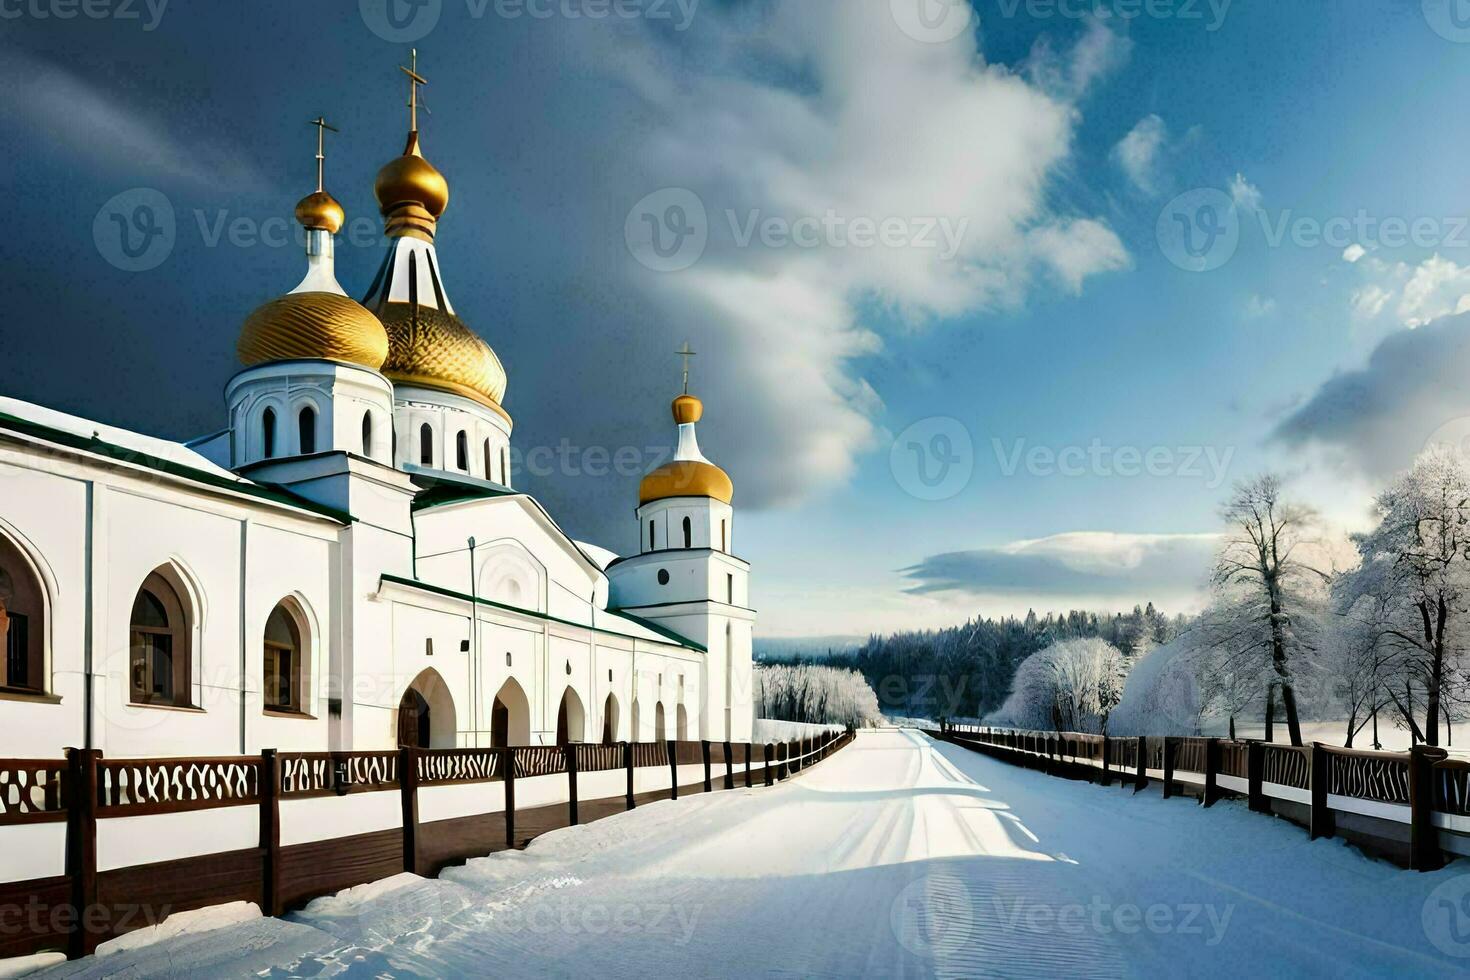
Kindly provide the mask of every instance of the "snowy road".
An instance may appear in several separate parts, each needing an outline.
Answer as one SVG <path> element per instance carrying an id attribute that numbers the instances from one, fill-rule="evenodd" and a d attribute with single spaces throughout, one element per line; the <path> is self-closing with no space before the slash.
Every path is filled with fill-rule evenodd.
<path id="1" fill-rule="evenodd" d="M 788 784 L 661 803 L 542 838 L 523 853 L 503 853 L 446 871 L 442 879 L 323 900 L 286 921 L 263 920 L 62 967 L 58 974 L 221 976 L 671 976 L 1446 976 L 1470 966 L 1470 959 L 1452 959 L 1464 921 L 1440 925 L 1433 889 L 1470 872 L 1463 864 L 1429 876 L 1399 871 L 1331 840 L 1308 843 L 1302 830 L 1225 802 L 1206 812 L 1186 801 L 1048 778 L 907 732 L 874 732 Z"/>

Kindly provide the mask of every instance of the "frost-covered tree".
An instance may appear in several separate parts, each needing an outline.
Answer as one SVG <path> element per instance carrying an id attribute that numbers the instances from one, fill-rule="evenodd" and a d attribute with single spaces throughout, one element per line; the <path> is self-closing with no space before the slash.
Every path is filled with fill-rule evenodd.
<path id="1" fill-rule="evenodd" d="M 1213 601 L 1202 621 L 1200 647 L 1204 657 L 1224 660 L 1225 666 L 1207 670 L 1207 675 L 1248 676 L 1258 660 L 1269 668 L 1268 711 L 1272 686 L 1280 693 L 1292 745 L 1302 745 L 1296 676 L 1310 664 L 1331 575 L 1307 562 L 1305 557 L 1317 528 L 1313 511 L 1283 498 L 1280 482 L 1274 475 L 1267 474 L 1238 485 L 1221 512 L 1226 526 L 1211 579 Z"/>
<path id="2" fill-rule="evenodd" d="M 1334 593 L 1338 608 L 1357 617 L 1383 651 L 1384 663 L 1374 670 L 1382 677 L 1378 692 L 1414 740 L 1439 745 L 1441 722 L 1449 719 L 1445 710 L 1463 698 L 1464 664 L 1470 605 L 1470 476 L 1459 458 L 1439 450 L 1430 450 L 1376 499 L 1377 527 L 1354 538 L 1361 560 L 1359 567 L 1340 581 Z"/>
<path id="3" fill-rule="evenodd" d="M 861 673 L 856 670 L 812 665 L 759 665 L 755 671 L 755 689 L 758 717 L 773 720 L 866 727 L 879 723 L 882 718 L 875 693 Z"/>
<path id="4" fill-rule="evenodd" d="M 1109 716 L 1121 699 L 1126 675 L 1125 659 L 1118 648 L 1094 636 L 1055 644 L 1028 657 L 1016 671 L 1010 694 L 991 720 L 1016 727 L 1040 729 L 1051 728 L 1058 731 L 1105 732 Z"/>

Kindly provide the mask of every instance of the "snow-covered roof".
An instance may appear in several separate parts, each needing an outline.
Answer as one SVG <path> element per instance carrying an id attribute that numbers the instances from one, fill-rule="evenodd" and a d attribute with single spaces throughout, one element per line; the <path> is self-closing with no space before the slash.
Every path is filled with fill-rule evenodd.
<path id="1" fill-rule="evenodd" d="M 0 397 L 0 428 L 83 452 L 150 469 L 202 485 L 244 494 L 276 504 L 314 513 L 341 523 L 351 523 L 352 515 L 306 499 L 285 488 L 256 483 L 235 474 L 185 445 L 85 419 L 12 398 Z"/>
<path id="2" fill-rule="evenodd" d="M 582 541 L 574 541 L 574 544 L 584 552 L 600 569 L 605 571 L 608 566 L 619 558 L 618 554 L 607 549 Z"/>
<path id="3" fill-rule="evenodd" d="M 0 414 L 77 436 L 84 439 L 95 439 L 115 446 L 182 466 L 202 471 L 221 478 L 241 483 L 249 482 L 182 444 L 71 415 L 31 403 L 8 397 L 0 397 Z"/>

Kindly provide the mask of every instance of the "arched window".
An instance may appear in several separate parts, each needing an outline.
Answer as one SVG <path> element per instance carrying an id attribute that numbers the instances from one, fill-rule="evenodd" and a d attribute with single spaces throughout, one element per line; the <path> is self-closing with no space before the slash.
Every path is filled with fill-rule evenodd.
<path id="1" fill-rule="evenodd" d="M 619 706 L 615 695 L 609 692 L 604 705 L 604 721 L 602 739 L 603 745 L 611 745 L 616 741 L 619 725 Z"/>
<path id="2" fill-rule="evenodd" d="M 721 519 L 721 552 L 729 553 L 728 533 L 727 528 L 727 520 Z"/>
<path id="3" fill-rule="evenodd" d="M 419 438 L 420 446 L 420 463 L 424 466 L 432 466 L 434 461 L 433 445 L 434 437 L 432 426 L 425 422 L 420 428 Z"/>
<path id="4" fill-rule="evenodd" d="M 585 713 L 581 699 L 572 687 L 568 687 L 565 691 L 559 707 L 557 725 L 556 744 L 563 745 L 585 741 Z"/>
<path id="5" fill-rule="evenodd" d="M 4 660 L 0 667 L 0 688 L 31 693 L 45 692 L 46 686 L 44 673 L 45 595 L 40 583 L 18 549 L 0 537 L 0 644 L 4 651 Z"/>
<path id="6" fill-rule="evenodd" d="M 264 706 L 269 710 L 295 712 L 303 711 L 305 682 L 308 657 L 303 641 L 302 629 L 295 614 L 284 602 L 276 606 L 267 621 L 264 636 L 263 679 Z"/>
<path id="7" fill-rule="evenodd" d="M 493 468 L 493 460 L 491 444 L 489 439 L 485 439 L 483 445 L 483 453 L 484 479 L 490 481 L 494 481 Z"/>
<path id="8" fill-rule="evenodd" d="M 276 414 L 272 408 L 267 407 L 262 414 L 263 454 L 264 458 L 274 458 L 276 451 Z"/>
<path id="9" fill-rule="evenodd" d="M 656 534 L 656 525 L 654 521 L 650 521 L 649 526 L 649 542 L 648 546 L 650 551 L 656 550 L 655 536 Z"/>
<path id="10" fill-rule="evenodd" d="M 679 741 L 689 741 L 688 720 L 687 710 L 682 702 L 677 705 L 676 712 L 676 734 Z"/>
<path id="11" fill-rule="evenodd" d="M 316 453 L 316 413 L 314 409 L 308 406 L 301 409 L 298 416 L 299 430 L 299 452 L 302 456 Z"/>
<path id="12" fill-rule="evenodd" d="M 656 703 L 655 714 L 655 730 L 654 737 L 656 742 L 663 742 L 667 740 L 665 721 L 665 711 L 662 702 Z"/>
<path id="13" fill-rule="evenodd" d="M 501 482 L 503 486 L 510 487 L 512 474 L 511 473 L 508 449 L 503 447 L 501 450 L 501 473 L 502 477 Z"/>
<path id="14" fill-rule="evenodd" d="M 683 517 L 682 525 L 684 548 L 687 549 L 692 548 L 692 523 L 690 517 Z"/>
<path id="15" fill-rule="evenodd" d="M 373 430 L 372 417 L 370 412 L 365 412 L 362 421 L 362 452 L 365 457 L 371 458 L 373 454 Z"/>
<path id="16" fill-rule="evenodd" d="M 149 575 L 135 598 L 130 619 L 130 684 L 132 701 L 143 704 L 188 705 L 190 689 L 190 625 L 185 607 L 175 586 L 158 571 Z"/>
<path id="17" fill-rule="evenodd" d="M 456 466 L 458 470 L 468 472 L 469 466 L 468 437 L 465 431 L 459 431 L 456 437 Z"/>

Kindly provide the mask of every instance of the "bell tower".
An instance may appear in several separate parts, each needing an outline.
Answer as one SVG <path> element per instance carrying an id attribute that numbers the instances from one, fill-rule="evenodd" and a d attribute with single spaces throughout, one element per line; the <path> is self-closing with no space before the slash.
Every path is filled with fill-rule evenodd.
<path id="1" fill-rule="evenodd" d="M 695 429 L 705 410 L 702 401 L 688 391 L 689 359 L 696 355 L 687 344 L 677 353 L 684 358 L 684 390 L 671 404 L 679 442 L 672 458 L 646 475 L 641 482 L 637 515 L 640 545 L 639 554 L 619 560 L 608 568 L 611 606 L 663 626 L 705 647 L 705 664 L 700 683 L 699 737 L 716 741 L 749 739 L 753 717 L 752 635 L 756 614 L 749 606 L 749 564 L 734 555 L 733 481 L 701 453 Z"/>

